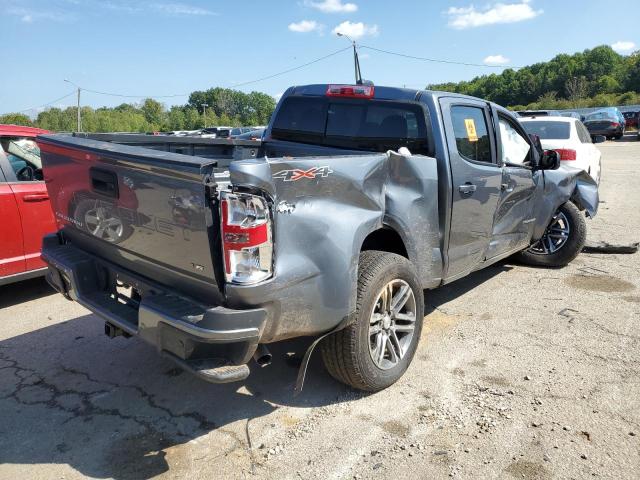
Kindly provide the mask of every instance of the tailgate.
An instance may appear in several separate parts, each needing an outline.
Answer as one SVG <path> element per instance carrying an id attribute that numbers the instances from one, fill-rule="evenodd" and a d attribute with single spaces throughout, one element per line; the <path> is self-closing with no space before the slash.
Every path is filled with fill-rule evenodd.
<path id="1" fill-rule="evenodd" d="M 84 251 L 184 294 L 210 301 L 220 300 L 219 233 L 213 181 L 214 160 L 61 135 L 39 136 L 45 180 L 57 222 L 66 239 Z"/>

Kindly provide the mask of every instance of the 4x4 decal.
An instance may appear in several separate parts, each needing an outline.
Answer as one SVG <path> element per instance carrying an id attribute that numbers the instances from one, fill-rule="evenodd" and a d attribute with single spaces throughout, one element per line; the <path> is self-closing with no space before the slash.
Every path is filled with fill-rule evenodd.
<path id="1" fill-rule="evenodd" d="M 313 167 L 307 170 L 297 169 L 282 170 L 272 175 L 274 179 L 281 179 L 287 182 L 292 181 L 296 181 L 304 178 L 309 179 L 313 179 L 319 176 L 322 177 L 326 177 L 333 172 L 329 166 L 324 166 L 320 167 Z"/>

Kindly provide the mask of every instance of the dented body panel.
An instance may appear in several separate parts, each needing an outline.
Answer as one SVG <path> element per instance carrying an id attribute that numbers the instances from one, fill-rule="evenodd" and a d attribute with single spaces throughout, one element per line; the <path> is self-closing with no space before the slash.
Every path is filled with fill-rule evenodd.
<path id="1" fill-rule="evenodd" d="M 314 334 L 334 328 L 355 309 L 358 257 L 365 237 L 378 229 L 391 228 L 401 234 L 409 257 L 416 266 L 425 289 L 439 285 L 442 268 L 438 223 L 438 178 L 435 158 L 417 156 L 405 157 L 394 153 L 369 155 L 240 161 L 230 165 L 230 182 L 236 187 L 254 187 L 258 185 L 271 194 L 274 205 L 274 278 L 260 287 L 227 286 L 227 295 L 231 305 L 242 305 L 249 301 L 274 304 L 273 308 L 280 312 L 280 321 L 265 332 L 265 339 L 270 341 L 291 336 Z M 312 168 L 325 168 L 329 173 L 325 176 L 289 181 L 273 176 L 282 171 L 307 171 Z M 282 204 L 289 206 L 285 212 L 277 207 Z"/>

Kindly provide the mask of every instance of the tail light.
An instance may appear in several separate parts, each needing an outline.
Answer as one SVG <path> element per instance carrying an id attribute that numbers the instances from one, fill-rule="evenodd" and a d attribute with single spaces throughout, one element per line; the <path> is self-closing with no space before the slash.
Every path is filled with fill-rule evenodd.
<path id="1" fill-rule="evenodd" d="M 555 149 L 559 156 L 561 161 L 575 161 L 577 158 L 576 150 L 572 149 Z"/>
<path id="2" fill-rule="evenodd" d="M 611 125 L 613 128 L 617 128 L 621 125 L 617 122 L 612 122 Z"/>
<path id="3" fill-rule="evenodd" d="M 372 99 L 374 95 L 374 85 L 329 85 L 326 92 L 326 96 L 335 97 L 362 98 Z"/>
<path id="4" fill-rule="evenodd" d="M 272 239 L 272 223 L 269 208 L 265 199 L 260 196 L 242 193 L 221 192 L 221 227 L 225 272 L 225 277 L 228 282 L 240 284 L 253 284 L 272 277 L 273 244 Z"/>

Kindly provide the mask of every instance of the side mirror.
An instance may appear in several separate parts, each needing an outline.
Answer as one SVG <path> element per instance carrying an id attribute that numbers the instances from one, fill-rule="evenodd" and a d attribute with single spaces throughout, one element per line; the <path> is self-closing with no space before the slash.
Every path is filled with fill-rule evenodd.
<path id="1" fill-rule="evenodd" d="M 561 163 L 560 162 L 560 157 L 558 153 L 553 150 L 546 150 L 540 158 L 539 169 L 546 170 L 555 170 L 559 168 Z"/>
<path id="2" fill-rule="evenodd" d="M 606 137 L 602 135 L 596 135 L 592 137 L 593 144 L 594 143 L 602 143 L 606 141 Z"/>

